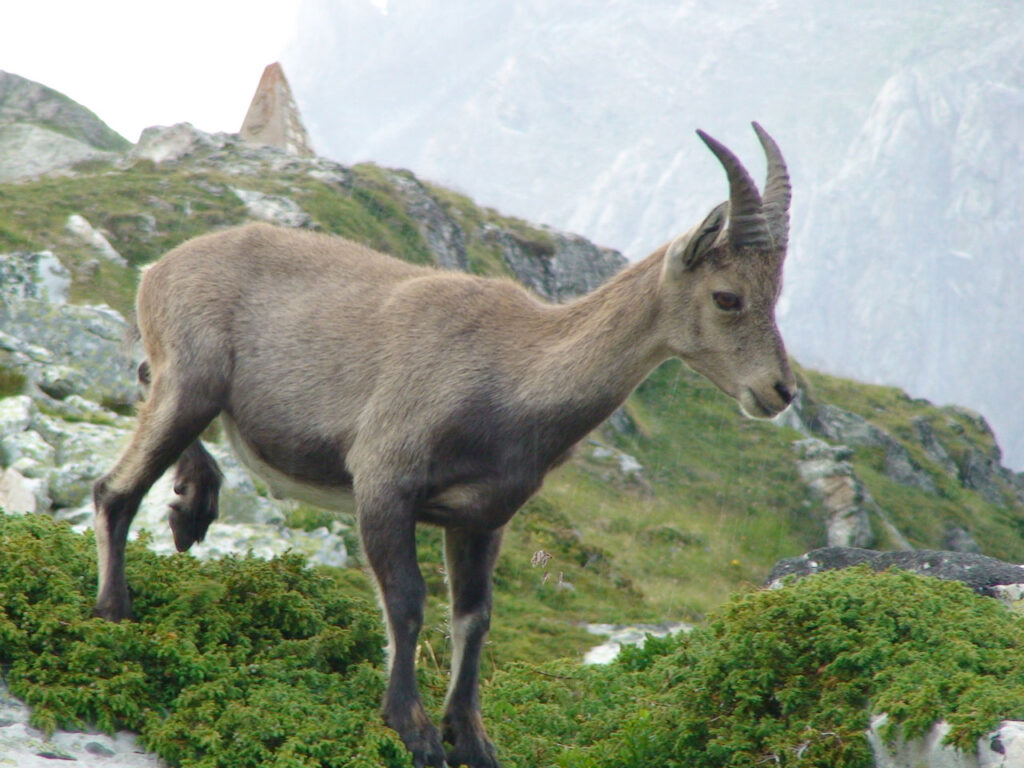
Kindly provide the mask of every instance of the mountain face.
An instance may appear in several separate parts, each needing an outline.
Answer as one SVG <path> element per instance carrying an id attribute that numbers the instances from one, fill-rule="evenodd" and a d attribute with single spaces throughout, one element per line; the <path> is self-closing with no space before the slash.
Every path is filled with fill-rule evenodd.
<path id="1" fill-rule="evenodd" d="M 702 215 L 727 194 L 720 169 L 691 131 L 699 126 L 729 144 L 759 177 L 760 152 L 746 123 L 756 118 L 776 136 L 792 168 L 795 192 L 791 254 L 780 321 L 792 353 L 807 363 L 871 381 L 895 383 L 933 399 L 966 403 L 990 416 L 1012 465 L 1024 467 L 1024 409 L 1016 392 L 1024 360 L 1020 330 L 1024 316 L 1020 211 L 1024 210 L 1024 182 L 1018 170 L 1024 150 L 1024 15 L 1008 0 L 969 3 L 870 0 L 841 7 L 804 0 L 700 4 L 650 0 L 641 7 L 613 0 L 599 2 L 393 0 L 385 3 L 305 1 L 297 46 L 284 58 L 315 142 L 325 154 L 343 161 L 372 158 L 466 190 L 477 199 L 641 257 Z"/>
<path id="2" fill-rule="evenodd" d="M 126 150 L 131 145 L 87 109 L 52 89 L 14 74 L 0 71 L 0 182 L 30 177 L 90 160 L 111 159 L 112 153 Z"/>

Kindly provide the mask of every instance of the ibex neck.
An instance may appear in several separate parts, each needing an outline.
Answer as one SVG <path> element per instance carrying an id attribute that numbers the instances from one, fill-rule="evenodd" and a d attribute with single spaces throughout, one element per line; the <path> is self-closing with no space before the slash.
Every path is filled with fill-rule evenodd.
<path id="1" fill-rule="evenodd" d="M 564 410 L 566 421 L 579 421 L 565 427 L 585 434 L 618 407 L 651 370 L 668 356 L 656 332 L 660 308 L 659 288 L 664 252 L 662 248 L 643 261 L 631 265 L 595 291 L 568 304 L 553 308 L 548 327 L 548 340 L 539 371 L 533 371 L 538 399 L 549 407 Z"/>

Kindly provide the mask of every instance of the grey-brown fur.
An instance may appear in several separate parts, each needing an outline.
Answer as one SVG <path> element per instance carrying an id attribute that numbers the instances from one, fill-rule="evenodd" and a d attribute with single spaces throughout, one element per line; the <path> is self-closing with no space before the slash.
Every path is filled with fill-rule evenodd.
<path id="1" fill-rule="evenodd" d="M 171 524 L 179 550 L 201 540 L 216 513 L 220 473 L 198 437 L 218 414 L 240 458 L 278 490 L 330 506 L 344 493 L 354 492 L 365 554 L 378 584 L 389 632 L 391 673 L 382 713 L 422 766 L 463 765 L 492 768 L 499 764 L 480 717 L 477 684 L 479 655 L 491 618 L 491 574 L 505 523 L 583 436 L 606 418 L 656 365 L 678 355 L 734 398 L 754 417 L 771 417 L 788 405 L 796 388 L 774 320 L 786 242 L 790 184 L 775 143 L 756 125 L 771 168 L 764 202 L 736 157 L 708 136 L 701 136 L 727 169 L 731 201 L 715 208 L 701 224 L 627 269 L 591 294 L 566 305 L 545 304 L 514 283 L 413 266 L 343 239 L 255 224 L 196 238 L 174 249 L 144 273 L 137 297 L 138 322 L 148 361 L 139 371 L 149 384 L 133 440 L 113 469 L 95 485 L 100 575 L 96 614 L 116 621 L 131 615 L 123 546 L 142 495 L 167 468 L 177 465 Z M 453 669 L 441 734 L 425 715 L 415 684 L 414 651 L 423 616 L 425 586 L 416 561 L 415 528 L 419 522 L 443 526 L 452 605 Z"/>

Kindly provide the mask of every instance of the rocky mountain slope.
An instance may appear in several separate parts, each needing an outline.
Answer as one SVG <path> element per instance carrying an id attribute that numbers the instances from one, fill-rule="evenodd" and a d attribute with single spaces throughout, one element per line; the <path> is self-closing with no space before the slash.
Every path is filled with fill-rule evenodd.
<path id="1" fill-rule="evenodd" d="M 892 388 L 872 386 L 800 369 L 803 396 L 777 425 L 743 419 L 726 397 L 677 362 L 657 370 L 610 422 L 587 438 L 574 459 L 549 477 L 544 489 L 510 523 L 496 578 L 498 610 L 486 664 L 491 671 L 511 661 L 579 654 L 595 642 L 585 623 L 698 621 L 741 584 L 760 583 L 776 561 L 824 544 L 978 551 L 1013 562 L 1024 562 L 1024 478 L 1000 465 L 999 445 L 983 417 L 962 407 L 937 407 Z M 137 351 L 124 339 L 139 267 L 189 236 L 254 218 L 345 235 L 402 258 L 520 280 L 545 297 L 563 301 L 590 289 L 625 263 L 621 255 L 562 232 L 507 217 L 404 171 L 304 157 L 179 125 L 147 130 L 134 148 L 85 164 L 68 163 L 58 174 L 0 184 L 0 502 L 6 512 L 48 514 L 83 530 L 90 523 L 89 484 L 110 463 L 131 429 Z M 206 437 L 227 475 L 222 518 L 195 552 L 201 559 L 250 550 L 264 557 L 291 548 L 339 571 L 348 591 L 373 598 L 362 572 L 350 514 L 335 515 L 272 498 L 237 467 L 214 429 Z M 431 597 L 424 643 L 438 670 L 447 652 L 442 547 L 436 530 L 421 531 L 420 556 Z M 164 482 L 152 491 L 135 529 L 153 549 L 171 550 L 164 519 L 171 490 Z"/>
<path id="2" fill-rule="evenodd" d="M 316 142 L 324 154 L 346 162 L 370 158 L 457 186 L 490 205 L 577 232 L 640 259 L 721 196 L 720 171 L 691 132 L 703 127 L 747 158 L 760 156 L 746 124 L 756 118 L 776 135 L 792 166 L 795 184 L 794 230 L 780 321 L 796 357 L 816 366 L 863 380 L 900 385 L 917 396 L 969 405 L 992 419 L 1011 466 L 1024 469 L 1024 415 L 1016 385 L 1024 368 L 1021 234 L 1024 191 L 1019 170 L 1024 137 L 1024 17 L 1010 0 L 916 2 L 875 0 L 838 6 L 806 0 L 701 3 L 645 2 L 642 10 L 620 2 L 488 2 L 413 0 L 345 3 L 305 0 L 298 45 L 285 57 Z"/>
<path id="3" fill-rule="evenodd" d="M 115 153 L 125 151 L 130 144 L 108 127 L 91 112 L 75 102 L 45 86 L 11 73 L 0 71 L 0 182 L 52 171 L 74 163 L 112 158 Z"/>
<path id="4" fill-rule="evenodd" d="M 226 134 L 208 135 L 185 125 L 146 130 L 138 145 L 101 163 L 68 167 L 59 174 L 0 186 L 0 274 L 0 370 L 4 371 L 2 449 L 7 505 L 28 511 L 49 511 L 80 524 L 88 522 L 88 483 L 111 461 L 130 427 L 137 353 L 122 343 L 139 267 L 189 236 L 254 218 L 343 234 L 406 259 L 484 274 L 514 276 L 548 299 L 564 300 L 589 290 L 625 263 L 621 255 L 556 230 L 512 219 L 405 172 L 369 165 L 345 166 L 317 157 L 299 157 Z M 962 408 L 936 408 L 893 389 L 869 387 L 803 370 L 804 396 L 779 427 L 742 420 L 725 397 L 677 363 L 657 371 L 608 425 L 593 436 L 576 461 L 553 476 L 524 519 L 523 548 L 548 540 L 613 587 L 629 583 L 649 601 L 634 618 L 661 621 L 704 611 L 741 579 L 760 579 L 776 559 L 819 544 L 976 549 L 1004 559 L 1024 561 L 1024 488 L 1020 476 L 1001 466 L 999 447 L 984 418 Z M 218 448 L 229 469 L 229 491 L 243 494 L 224 505 L 227 522 L 244 525 L 257 520 L 279 526 L 291 517 L 320 521 L 318 514 L 270 501 Z M 294 531 L 268 553 L 289 545 L 343 561 L 346 530 L 327 519 L 319 538 L 299 545 Z M 152 493 L 149 524 L 158 530 L 166 494 Z M 635 540 L 651 542 L 651 551 L 638 551 Z M 648 555 L 663 549 L 672 556 L 652 559 Z M 235 541 L 256 535 L 243 527 Z M 659 613 L 674 603 L 676 615 Z"/>

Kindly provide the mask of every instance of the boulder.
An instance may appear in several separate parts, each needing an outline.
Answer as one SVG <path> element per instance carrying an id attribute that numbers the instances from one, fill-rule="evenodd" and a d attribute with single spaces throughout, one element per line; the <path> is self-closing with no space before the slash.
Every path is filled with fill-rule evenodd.
<path id="1" fill-rule="evenodd" d="M 773 568 L 765 582 L 773 587 L 781 586 L 787 577 L 801 578 L 818 572 L 866 564 L 878 572 L 893 567 L 941 579 L 961 581 L 979 594 L 995 597 L 1006 597 L 1016 587 L 1024 585 L 1024 566 L 1009 563 L 990 557 L 974 553 L 926 550 L 881 552 L 865 549 L 846 547 L 827 547 L 814 550 L 798 557 L 782 559 Z"/>
<path id="2" fill-rule="evenodd" d="M 172 163 L 200 152 L 223 148 L 227 140 L 225 134 L 209 134 L 197 129 L 189 123 L 185 122 L 169 126 L 152 126 L 143 131 L 138 142 L 128 155 L 131 160 L 148 160 L 157 164 Z"/>
<path id="3" fill-rule="evenodd" d="M 898 738 L 894 741 L 886 741 L 882 736 L 882 732 L 889 719 L 885 712 L 872 717 L 867 735 L 873 754 L 875 768 L 1021 768 L 1024 764 L 1024 721 L 1005 721 L 986 738 L 979 739 L 976 752 L 965 753 L 943 742 L 952 727 L 945 721 L 937 722 L 925 735 L 912 739 Z"/>
<path id="4" fill-rule="evenodd" d="M 47 485 L 44 480 L 36 478 L 27 478 L 14 468 L 9 467 L 0 471 L 0 509 L 8 514 L 33 514 L 45 512 L 50 508 L 51 501 L 47 492 Z"/>
<path id="5" fill-rule="evenodd" d="M 66 224 L 66 230 L 85 244 L 91 247 L 96 254 L 109 261 L 120 266 L 127 266 L 127 262 L 113 247 L 104 235 L 97 230 L 80 214 L 71 214 L 68 218 Z"/>

